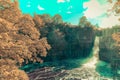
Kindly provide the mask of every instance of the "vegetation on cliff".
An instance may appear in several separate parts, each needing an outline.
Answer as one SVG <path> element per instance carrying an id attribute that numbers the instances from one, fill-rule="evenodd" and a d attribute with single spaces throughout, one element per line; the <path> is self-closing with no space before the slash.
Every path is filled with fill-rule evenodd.
<path id="1" fill-rule="evenodd" d="M 102 31 L 102 35 L 100 37 L 100 43 L 99 47 L 100 49 L 99 56 L 101 60 L 110 61 L 112 61 L 114 59 L 119 58 L 118 54 L 119 56 L 118 52 L 115 52 L 118 50 L 116 46 L 118 42 L 114 39 L 116 39 L 115 37 L 117 36 L 114 36 L 118 34 L 119 31 L 120 33 L 120 26 L 115 26 L 112 28 L 107 28 L 103 30 Z M 119 41 L 119 37 L 117 37 L 117 41 L 118 39 Z"/>
<path id="2" fill-rule="evenodd" d="M 119 15 L 120 14 L 120 0 L 116 0 L 116 1 L 115 0 L 108 0 L 108 2 L 110 2 L 111 4 L 113 4 L 112 9 L 108 10 L 111 11 L 117 15 Z M 115 2 L 114 1 L 115 1 Z M 114 4 L 113 3 L 114 3 Z"/>
<path id="3" fill-rule="evenodd" d="M 73 58 L 80 58 L 80 57 L 84 58 L 88 56 L 89 56 L 93 46 L 95 35 L 94 25 L 93 25 L 89 22 L 88 22 L 86 17 L 84 15 L 80 20 L 80 21 L 79 25 L 73 25 L 63 22 L 61 18 L 58 14 L 52 17 L 50 15 L 46 14 L 42 15 L 39 15 L 39 17 L 43 19 L 45 23 L 45 26 L 40 28 L 39 29 L 41 33 L 41 37 L 47 37 L 48 41 L 48 42 L 51 46 L 52 47 L 50 51 L 48 53 L 47 59 L 46 57 L 45 60 L 49 59 L 50 60 L 62 59 Z M 49 22 L 45 21 L 46 17 L 47 19 L 49 15 Z M 82 24 L 83 23 L 85 24 Z"/>
<path id="4" fill-rule="evenodd" d="M 23 71 L 18 69 L 18 67 L 16 65 L 15 61 L 8 59 L 0 59 L 0 65 L 1 63 L 0 68 L 0 80 L 29 80 L 29 78 L 28 78 L 26 73 Z"/>
<path id="5" fill-rule="evenodd" d="M 24 73 L 25 72 L 20 70 L 17 68 L 23 64 L 30 62 L 42 62 L 42 59 L 39 57 L 44 57 L 47 55 L 47 51 L 51 48 L 47 41 L 47 38 L 40 38 L 40 33 L 35 26 L 36 24 L 33 19 L 30 15 L 22 15 L 22 14 L 18 7 L 18 3 L 15 1 L 16 2 L 12 2 L 9 0 L 0 0 L 0 45 L 0 65 L 0 79 L 4 80 L 8 80 L 9 77 L 9 80 L 28 80 L 27 75 Z M 24 75 L 24 76 L 21 75 L 25 74 Z M 14 61 L 14 65 L 13 63 Z"/>

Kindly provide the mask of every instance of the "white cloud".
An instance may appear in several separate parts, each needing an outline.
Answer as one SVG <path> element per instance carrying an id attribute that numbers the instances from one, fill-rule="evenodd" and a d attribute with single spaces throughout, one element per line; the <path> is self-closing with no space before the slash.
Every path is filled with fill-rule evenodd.
<path id="1" fill-rule="evenodd" d="M 59 0 L 56 2 L 60 3 L 64 3 L 66 1 L 64 0 Z"/>
<path id="2" fill-rule="evenodd" d="M 120 17 L 112 15 L 108 16 L 106 15 L 102 16 L 103 14 L 107 14 L 107 10 L 111 8 L 113 4 L 111 4 L 107 3 L 107 1 L 107 0 L 106 1 L 105 3 L 104 1 L 104 4 L 99 4 L 101 3 L 97 1 L 99 0 L 91 0 L 88 2 L 84 3 L 84 7 L 88 9 L 84 12 L 84 14 L 87 18 L 91 20 L 94 19 L 98 21 L 100 27 L 104 28 L 109 27 L 111 27 L 117 24 L 120 24 L 120 21 L 119 23 L 118 19 Z"/>
<path id="3" fill-rule="evenodd" d="M 102 28 L 111 27 L 117 25 L 117 24 L 120 25 L 120 21 L 117 19 L 120 17 L 112 15 L 111 16 L 103 18 L 100 24 L 100 25 Z"/>
<path id="4" fill-rule="evenodd" d="M 38 4 L 38 9 L 41 10 L 46 10 L 44 8 L 39 5 Z"/>
<path id="5" fill-rule="evenodd" d="M 70 2 L 70 0 L 57 0 L 58 3 Z"/>
<path id="6" fill-rule="evenodd" d="M 85 16 L 87 16 L 89 18 L 94 18 L 99 16 L 107 11 L 106 8 L 108 6 L 104 5 L 105 6 L 98 4 L 100 3 L 96 0 L 91 0 L 90 2 L 86 2 L 84 5 L 85 8 L 88 8 L 87 11 L 84 12 Z"/>
<path id="7" fill-rule="evenodd" d="M 71 14 L 72 12 L 71 11 L 67 11 L 67 14 Z"/>

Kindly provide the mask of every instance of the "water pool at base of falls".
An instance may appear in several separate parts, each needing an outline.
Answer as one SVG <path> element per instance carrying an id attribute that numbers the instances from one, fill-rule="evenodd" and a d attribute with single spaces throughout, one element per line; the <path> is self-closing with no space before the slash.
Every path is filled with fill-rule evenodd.
<path id="1" fill-rule="evenodd" d="M 109 63 L 104 62 L 99 60 L 98 56 L 99 50 L 99 46 L 98 48 L 99 42 L 99 37 L 96 37 L 94 44 L 94 46 L 92 52 L 92 53 L 88 58 L 84 59 L 70 59 L 57 61 L 47 62 L 41 63 L 43 64 L 37 63 L 29 64 L 22 67 L 21 68 L 21 69 L 26 71 L 27 72 L 31 72 L 35 70 L 36 69 L 42 68 L 45 67 L 54 67 L 62 69 L 67 70 L 70 75 L 74 75 L 73 74 L 81 76 L 77 73 L 81 73 L 81 71 L 88 73 L 89 72 L 92 73 L 92 72 L 94 73 L 93 75 L 94 77 L 94 74 L 97 75 L 99 74 L 100 77 L 105 77 L 110 79 L 106 79 L 108 80 L 112 79 L 113 73 L 112 75 L 112 70 Z M 76 76 L 71 76 L 74 77 Z M 88 72 L 86 72 L 87 70 Z M 69 75 L 68 77 L 70 77 Z M 96 78 L 95 80 L 97 80 Z"/>
<path id="2" fill-rule="evenodd" d="M 79 71 L 81 68 L 82 70 L 83 64 L 84 64 L 88 61 L 89 61 L 90 58 L 86 59 L 74 59 L 64 60 L 52 62 L 46 62 L 41 64 L 39 63 L 29 64 L 25 66 L 21 67 L 21 69 L 26 71 L 27 72 L 31 72 L 37 69 L 45 67 L 55 67 L 61 69 L 67 70 L 71 72 L 68 73 L 78 73 L 80 72 L 76 72 Z M 109 63 L 104 62 L 102 61 L 98 61 L 97 65 L 96 63 L 96 68 L 94 69 L 93 67 L 93 72 L 94 70 L 98 73 L 100 73 L 98 74 L 102 77 L 109 78 L 111 79 L 113 76 L 111 68 Z M 77 71 L 76 70 L 76 69 L 79 69 Z"/>

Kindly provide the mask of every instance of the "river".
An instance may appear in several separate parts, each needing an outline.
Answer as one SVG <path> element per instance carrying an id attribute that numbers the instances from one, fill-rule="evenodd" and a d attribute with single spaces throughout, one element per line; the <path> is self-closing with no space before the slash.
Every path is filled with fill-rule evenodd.
<path id="1" fill-rule="evenodd" d="M 42 64 L 36 63 L 24 66 L 24 67 L 21 68 L 27 72 L 30 72 L 36 69 L 43 67 L 58 67 L 56 68 L 60 67 L 59 68 L 63 67 L 61 68 L 65 67 L 64 68 L 69 75 L 65 76 L 64 79 L 67 80 L 74 80 L 75 78 L 79 80 L 79 79 L 92 80 L 104 80 L 104 79 L 108 80 L 112 80 L 112 74 L 110 66 L 110 64 L 104 62 L 99 60 L 99 37 L 96 37 L 95 39 L 94 46 L 92 50 L 92 54 L 90 55 L 91 56 L 85 59 L 71 59 L 58 61 L 52 62 L 46 62 Z M 63 79 L 62 77 L 61 80 Z"/>

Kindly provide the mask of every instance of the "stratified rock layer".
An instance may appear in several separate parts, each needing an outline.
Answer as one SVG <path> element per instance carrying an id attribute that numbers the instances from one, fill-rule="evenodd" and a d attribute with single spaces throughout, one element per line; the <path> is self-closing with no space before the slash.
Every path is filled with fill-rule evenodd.
<path id="1" fill-rule="evenodd" d="M 51 67 L 44 67 L 46 68 L 36 69 L 35 71 L 28 73 L 28 75 L 30 79 L 31 80 L 59 80 L 68 74 L 66 72 L 65 70 L 56 69 Z"/>

